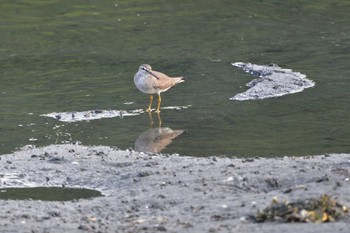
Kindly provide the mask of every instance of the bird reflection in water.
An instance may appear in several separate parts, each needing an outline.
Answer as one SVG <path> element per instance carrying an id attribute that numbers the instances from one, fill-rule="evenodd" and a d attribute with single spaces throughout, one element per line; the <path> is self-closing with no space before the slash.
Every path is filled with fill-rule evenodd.
<path id="1" fill-rule="evenodd" d="M 153 117 L 152 117 L 151 113 L 149 113 L 151 128 L 145 131 L 141 134 L 139 136 L 135 142 L 135 151 L 144 152 L 149 152 L 156 153 L 160 152 L 164 149 L 177 137 L 182 134 L 185 130 L 172 130 L 171 128 L 167 127 L 161 127 L 162 121 L 160 115 L 161 114 L 157 114 L 158 118 L 158 127 L 154 127 Z"/>

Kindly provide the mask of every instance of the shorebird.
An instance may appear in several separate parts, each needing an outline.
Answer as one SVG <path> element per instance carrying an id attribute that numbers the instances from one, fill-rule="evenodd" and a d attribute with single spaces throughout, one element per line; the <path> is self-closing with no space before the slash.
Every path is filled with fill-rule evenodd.
<path id="1" fill-rule="evenodd" d="M 160 111 L 161 99 L 160 93 L 166 91 L 172 87 L 179 83 L 184 82 L 183 77 L 170 77 L 160 72 L 153 71 L 150 65 L 146 64 L 142 64 L 139 68 L 138 72 L 134 75 L 134 82 L 137 88 L 142 92 L 150 95 L 150 102 L 146 112 L 151 112 L 152 103 L 153 99 L 153 94 L 158 94 L 158 102 L 157 113 L 161 112 Z"/>

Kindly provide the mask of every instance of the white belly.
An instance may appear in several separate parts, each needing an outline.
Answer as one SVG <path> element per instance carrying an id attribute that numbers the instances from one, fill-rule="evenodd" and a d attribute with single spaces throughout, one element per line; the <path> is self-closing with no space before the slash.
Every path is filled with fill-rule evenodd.
<path id="1" fill-rule="evenodd" d="M 148 94 L 158 94 L 159 92 L 160 91 L 154 88 L 154 83 L 146 76 L 144 76 L 136 74 L 134 78 L 134 82 L 136 87 L 142 92 Z"/>

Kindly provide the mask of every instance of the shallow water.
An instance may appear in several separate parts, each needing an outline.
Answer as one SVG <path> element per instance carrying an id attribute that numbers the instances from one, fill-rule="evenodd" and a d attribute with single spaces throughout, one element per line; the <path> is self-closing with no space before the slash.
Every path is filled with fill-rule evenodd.
<path id="1" fill-rule="evenodd" d="M 31 200 L 54 201 L 70 201 L 80 199 L 86 199 L 103 196 L 99 191 L 89 189 L 77 188 L 48 187 L 33 187 L 29 188 L 6 188 L 0 189 L 0 200 L 27 200 L 31 199 Z"/>
<path id="2" fill-rule="evenodd" d="M 148 114 L 69 123 L 61 122 L 40 115 L 55 112 L 88 111 L 98 109 L 124 111 L 131 111 L 147 107 L 148 97 L 134 88 L 133 77 L 141 63 L 150 63 L 154 69 L 172 76 L 183 75 L 187 80 L 163 94 L 162 106 L 191 106 L 182 110 L 164 109 L 161 114 L 162 127 L 186 131 L 174 139 L 162 152 L 196 156 L 222 155 L 231 156 L 255 156 L 302 155 L 350 151 L 350 98 L 349 91 L 350 25 L 350 1 L 321 0 L 316 3 L 304 0 L 259 2 L 251 0 L 231 1 L 226 0 L 214 1 L 201 0 L 193 1 L 130 0 L 126 1 L 57 1 L 24 0 L 24 1 L 0 1 L 0 120 L 0 153 L 7 153 L 29 144 L 40 146 L 56 143 L 78 142 L 87 145 L 104 145 L 115 146 L 122 149 L 133 148 L 138 137 L 150 128 L 150 119 Z M 316 83 L 315 87 L 302 92 L 277 98 L 254 101 L 233 101 L 228 98 L 246 90 L 245 84 L 255 78 L 241 70 L 232 66 L 231 62 L 249 62 L 257 64 L 273 63 L 305 74 Z M 158 126 L 157 114 L 153 114 L 154 127 Z"/>

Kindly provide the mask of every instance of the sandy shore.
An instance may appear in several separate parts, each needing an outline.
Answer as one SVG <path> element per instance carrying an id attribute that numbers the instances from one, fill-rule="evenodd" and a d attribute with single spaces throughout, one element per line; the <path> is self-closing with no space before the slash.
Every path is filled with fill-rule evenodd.
<path id="1" fill-rule="evenodd" d="M 72 145 L 53 145 L 43 148 L 26 149 L 0 157 L 0 176 L 1 188 L 10 187 L 46 187 L 57 186 L 90 188 L 102 192 L 104 196 L 97 198 L 63 202 L 32 201 L 7 201 L 1 200 L 0 225 L 1 232 L 156 232 L 160 231 L 175 232 L 310 232 L 348 232 L 349 216 L 336 222 L 320 224 L 308 223 L 254 223 L 247 218 L 268 205 L 274 196 L 280 199 L 294 200 L 312 197 L 318 197 L 322 194 L 327 194 L 335 198 L 344 205 L 350 206 L 350 154 L 334 154 L 294 158 L 273 158 L 235 159 L 214 157 L 208 158 L 194 158 L 175 155 L 161 155 L 139 153 L 131 151 L 123 151 L 108 147 L 91 147 Z"/>

